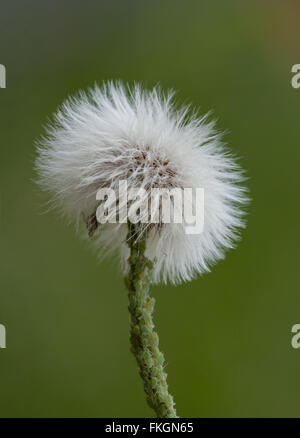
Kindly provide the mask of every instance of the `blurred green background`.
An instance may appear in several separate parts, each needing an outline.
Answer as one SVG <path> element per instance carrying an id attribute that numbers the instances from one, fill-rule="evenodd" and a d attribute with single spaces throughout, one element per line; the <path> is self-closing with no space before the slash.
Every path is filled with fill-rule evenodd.
<path id="1" fill-rule="evenodd" d="M 179 101 L 192 102 L 204 112 L 213 109 L 220 129 L 227 129 L 226 140 L 234 151 L 242 157 L 241 163 L 248 171 L 252 202 L 241 244 L 208 275 L 178 287 L 156 287 L 152 290 L 157 300 L 155 319 L 168 364 L 169 385 L 177 403 L 178 414 L 185 417 L 280 416 L 300 416 L 300 351 L 291 348 L 291 326 L 300 322 L 299 269 L 299 168 L 300 148 L 299 113 L 300 91 L 291 87 L 291 66 L 300 62 L 299 1 L 169 0 L 53 1 L 1 1 L 0 26 L 0 62 L 7 68 L 7 89 L 0 89 L 1 192 L 0 197 L 1 292 L 0 301 L 0 322 L 7 328 L 7 349 L 0 350 L 0 416 L 127 417 L 153 416 L 146 404 L 136 364 L 129 350 L 127 296 L 115 262 L 98 263 L 94 254 L 54 212 L 44 214 L 46 197 L 33 182 L 34 142 L 41 134 L 48 117 L 69 94 L 103 80 L 120 78 L 131 83 L 136 80 L 150 87 L 159 82 L 165 88 L 177 88 Z"/>

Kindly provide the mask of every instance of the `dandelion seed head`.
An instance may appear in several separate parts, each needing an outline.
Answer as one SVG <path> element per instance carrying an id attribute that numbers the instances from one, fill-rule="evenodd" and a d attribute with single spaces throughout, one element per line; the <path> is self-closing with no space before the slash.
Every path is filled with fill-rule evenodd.
<path id="1" fill-rule="evenodd" d="M 99 203 L 95 198 L 99 189 L 108 187 L 117 190 L 119 181 L 127 180 L 128 189 L 142 187 L 147 193 L 154 188 L 204 188 L 205 193 L 203 233 L 197 235 L 186 235 L 184 224 L 152 224 L 148 226 L 146 256 L 152 260 L 156 259 L 152 273 L 152 282 L 169 281 L 173 283 L 190 280 L 197 275 L 209 271 L 211 266 L 224 257 L 227 249 L 232 248 L 239 237 L 240 230 L 244 225 L 243 207 L 247 201 L 246 191 L 242 184 L 244 179 L 243 172 L 235 159 L 221 141 L 221 135 L 216 131 L 214 122 L 207 115 L 200 117 L 195 113 L 189 115 L 189 107 L 176 108 L 172 91 L 164 93 L 157 87 L 149 91 L 136 84 L 133 88 L 110 82 L 100 87 L 96 87 L 64 102 L 57 112 L 43 139 L 39 143 L 36 164 L 40 187 L 52 193 L 52 203 L 76 224 L 85 223 L 89 236 L 95 235 L 93 241 L 102 256 L 114 251 L 119 254 L 122 266 L 126 272 L 129 250 L 126 242 L 127 223 L 109 223 L 99 226 L 95 221 L 95 212 Z"/>

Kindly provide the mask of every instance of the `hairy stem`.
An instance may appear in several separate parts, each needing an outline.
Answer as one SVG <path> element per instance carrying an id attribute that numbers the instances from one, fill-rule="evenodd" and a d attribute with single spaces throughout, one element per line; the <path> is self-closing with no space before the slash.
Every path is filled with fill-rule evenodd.
<path id="1" fill-rule="evenodd" d="M 155 301 L 149 294 L 149 275 L 153 265 L 151 261 L 145 257 L 146 241 L 146 234 L 140 236 L 141 230 L 138 224 L 133 224 L 129 223 L 127 241 L 130 249 L 129 266 L 129 273 L 125 280 L 128 291 L 129 301 L 129 311 L 131 316 L 130 333 L 131 349 L 138 363 L 140 374 L 143 380 L 144 388 L 149 406 L 154 410 L 158 418 L 177 418 L 173 397 L 168 393 L 167 375 L 164 369 L 164 355 L 159 349 L 159 339 L 154 327 L 152 317 Z"/>

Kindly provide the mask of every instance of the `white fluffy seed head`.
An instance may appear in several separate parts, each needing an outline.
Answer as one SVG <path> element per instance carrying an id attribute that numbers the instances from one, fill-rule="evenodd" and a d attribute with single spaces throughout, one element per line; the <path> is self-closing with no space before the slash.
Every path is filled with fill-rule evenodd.
<path id="1" fill-rule="evenodd" d="M 78 224 L 84 219 L 90 233 L 95 232 L 95 243 L 101 255 L 117 250 L 120 256 L 123 268 L 126 272 L 129 250 L 126 242 L 127 224 L 111 223 L 97 226 L 95 222 L 95 212 L 99 203 L 96 199 L 96 194 L 100 188 L 118 188 L 119 181 L 127 180 L 128 189 L 142 187 L 148 192 L 153 188 L 203 188 L 205 195 L 203 233 L 196 235 L 187 235 L 184 223 L 157 224 L 148 227 L 146 256 L 156 260 L 152 273 L 152 282 L 169 281 L 176 283 L 192 279 L 195 275 L 205 273 L 219 259 L 224 257 L 226 249 L 233 247 L 243 223 L 243 206 L 247 200 L 243 186 L 243 173 L 233 157 L 224 147 L 212 121 L 208 122 L 208 117 L 188 116 L 188 107 L 176 108 L 173 101 L 173 91 L 163 94 L 158 87 L 146 92 L 139 84 L 131 88 L 109 82 L 100 88 L 96 86 L 87 93 L 81 92 L 78 97 L 67 100 L 55 115 L 53 124 L 47 128 L 47 135 L 39 142 L 36 166 L 41 187 L 52 193 L 52 200 L 67 216 Z"/>

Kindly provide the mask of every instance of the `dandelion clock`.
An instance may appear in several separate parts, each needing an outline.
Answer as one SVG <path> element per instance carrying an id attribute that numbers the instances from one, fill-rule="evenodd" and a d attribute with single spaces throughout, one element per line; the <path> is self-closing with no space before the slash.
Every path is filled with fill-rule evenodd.
<path id="1" fill-rule="evenodd" d="M 137 361 L 148 403 L 158 417 L 177 418 L 174 400 L 168 389 L 164 357 L 159 348 L 159 341 L 152 319 L 154 300 L 150 295 L 150 283 L 169 282 L 175 284 L 192 279 L 210 270 L 217 261 L 223 258 L 228 249 L 234 247 L 243 226 L 243 207 L 247 200 L 243 183 L 243 173 L 236 160 L 223 144 L 213 122 L 206 116 L 199 117 L 196 112 L 191 115 L 188 107 L 178 108 L 173 102 L 173 92 L 164 93 L 158 88 L 148 91 L 137 85 L 132 88 L 110 82 L 100 87 L 96 87 L 64 102 L 57 112 L 43 139 L 39 142 L 36 163 L 40 186 L 51 193 L 52 203 L 77 225 L 84 224 L 85 234 L 96 245 L 100 258 L 112 252 L 118 255 L 128 291 L 129 300 L 131 349 Z"/>

